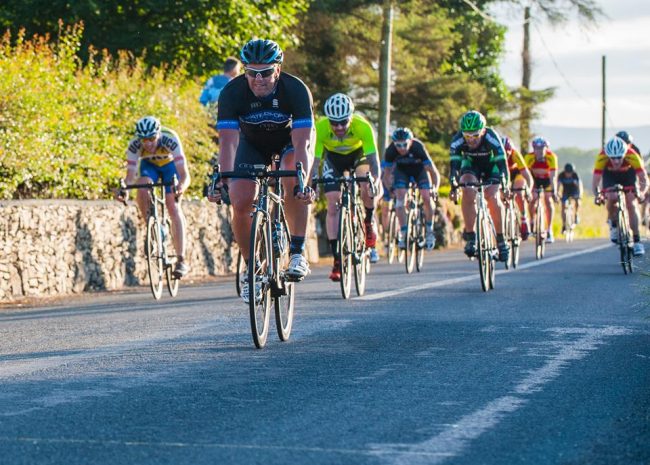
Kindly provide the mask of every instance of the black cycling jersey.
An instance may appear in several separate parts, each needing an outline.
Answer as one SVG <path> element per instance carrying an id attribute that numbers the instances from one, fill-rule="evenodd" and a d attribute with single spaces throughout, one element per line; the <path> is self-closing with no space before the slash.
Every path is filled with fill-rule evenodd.
<path id="1" fill-rule="evenodd" d="M 217 129 L 233 129 L 241 131 L 241 136 L 262 153 L 278 153 L 291 142 L 291 130 L 295 128 L 310 128 L 314 126 L 313 105 L 312 95 L 306 85 L 299 78 L 281 71 L 276 87 L 270 95 L 262 98 L 256 97 L 250 89 L 245 75 L 241 75 L 231 80 L 223 89 L 219 97 L 217 125 Z"/>
<path id="2" fill-rule="evenodd" d="M 416 177 L 421 173 L 425 165 L 431 165 L 432 161 L 423 143 L 417 139 L 413 139 L 411 146 L 407 154 L 401 156 L 393 142 L 387 147 L 384 156 L 385 164 L 391 166 L 395 165 L 395 168 L 401 171 L 408 176 Z"/>
<path id="3" fill-rule="evenodd" d="M 492 179 L 497 178 L 503 174 L 508 178 L 508 174 L 505 151 L 501 142 L 499 135 L 492 128 L 488 128 L 478 147 L 474 149 L 470 148 L 464 139 L 461 131 L 457 132 L 453 137 L 450 146 L 450 177 L 454 178 L 458 177 L 461 171 L 466 172 L 470 172 L 480 177 L 486 177 Z"/>
<path id="4" fill-rule="evenodd" d="M 572 197 L 578 195 L 579 191 L 579 186 L 580 180 L 578 174 L 575 172 L 570 172 L 564 171 L 558 175 L 558 181 L 562 187 L 562 197 Z"/>

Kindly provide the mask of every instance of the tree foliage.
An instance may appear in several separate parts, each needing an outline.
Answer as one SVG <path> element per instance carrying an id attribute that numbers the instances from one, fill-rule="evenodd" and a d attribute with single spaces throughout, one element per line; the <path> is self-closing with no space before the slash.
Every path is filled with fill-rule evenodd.
<path id="1" fill-rule="evenodd" d="M 13 34 L 23 27 L 28 35 L 58 32 L 58 20 L 62 18 L 67 25 L 84 21 L 86 28 L 79 51 L 84 55 L 90 44 L 99 49 L 105 49 L 114 54 L 119 50 L 128 50 L 138 57 L 146 51 L 144 58 L 146 63 L 157 66 L 184 61 L 189 72 L 196 75 L 205 75 L 221 69 L 225 57 L 236 53 L 246 41 L 256 36 L 273 38 L 286 48 L 297 41 L 293 30 L 299 13 L 306 10 L 309 0 L 94 0 L 5 0 L 0 5 L 0 27 L 12 29 Z"/>

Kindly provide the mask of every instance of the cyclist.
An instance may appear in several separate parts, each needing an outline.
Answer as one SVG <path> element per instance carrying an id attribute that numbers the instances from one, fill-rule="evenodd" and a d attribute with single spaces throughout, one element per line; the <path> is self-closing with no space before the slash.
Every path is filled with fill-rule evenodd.
<path id="1" fill-rule="evenodd" d="M 511 182 L 511 188 L 518 189 L 514 194 L 514 198 L 520 212 L 521 218 L 521 229 L 520 231 L 522 240 L 527 240 L 529 233 L 529 227 L 527 219 L 526 204 L 523 192 L 519 190 L 524 188 L 531 189 L 533 182 L 532 176 L 526 165 L 523 157 L 514 145 L 509 137 L 503 135 L 502 141 L 507 158 L 507 164 Z"/>
<path id="2" fill-rule="evenodd" d="M 567 204 L 573 199 L 575 206 L 575 225 L 579 224 L 579 214 L 580 202 L 583 192 L 583 185 L 581 180 L 572 163 L 567 163 L 564 168 L 564 171 L 561 172 L 558 177 L 558 181 L 562 189 L 561 201 L 562 205 L 562 232 L 566 233 L 565 214 Z"/>
<path id="3" fill-rule="evenodd" d="M 557 155 L 550 150 L 548 141 L 544 138 L 539 136 L 533 139 L 532 144 L 533 152 L 527 154 L 525 158 L 526 164 L 532 174 L 535 188 L 540 187 L 544 189 L 544 196 L 547 229 L 546 234 L 546 243 L 554 243 L 552 231 L 552 220 L 554 213 L 554 201 L 557 201 L 557 176 L 558 162 Z M 533 190 L 533 197 L 530 206 L 532 224 L 535 225 L 535 210 L 534 206 L 537 199 L 537 193 Z"/>
<path id="4" fill-rule="evenodd" d="M 385 234 L 388 234 L 390 217 L 391 203 L 393 200 L 395 193 L 389 183 L 386 170 L 386 162 L 382 161 L 380 166 L 381 172 L 381 179 L 382 195 L 380 199 L 381 223 Z"/>
<path id="5" fill-rule="evenodd" d="M 488 127 L 485 117 L 479 112 L 474 109 L 465 113 L 460 120 L 460 130 L 453 136 L 450 148 L 450 177 L 452 188 L 450 195 L 452 200 L 456 200 L 458 194 L 455 186 L 460 182 L 496 181 L 504 185 L 509 185 L 509 178 L 504 149 L 499 136 L 494 129 Z M 476 216 L 475 203 L 476 193 L 473 188 L 463 188 L 461 206 L 464 223 L 463 237 L 466 242 L 464 252 L 469 257 L 476 256 L 476 239 L 475 226 Z M 497 235 L 497 244 L 500 261 L 507 261 L 509 257 L 509 248 L 503 236 L 503 220 L 502 207 L 498 185 L 486 186 L 485 192 L 487 203 L 494 222 Z"/>
<path id="6" fill-rule="evenodd" d="M 606 189 L 618 184 L 626 188 L 626 202 L 629 215 L 630 227 L 633 233 L 634 246 L 634 256 L 640 256 L 645 254 L 644 245 L 640 242 L 639 217 L 636 205 L 637 194 L 635 190 L 638 182 L 638 195 L 641 199 L 648 188 L 648 177 L 641 158 L 624 140 L 616 136 L 607 142 L 604 150 L 598 156 L 594 166 L 592 187 L 597 205 L 603 202 L 603 196 L 599 189 L 602 179 L 602 188 Z M 611 192 L 604 195 L 607 207 L 610 227 L 610 238 L 613 242 L 617 242 L 618 235 L 616 215 L 617 210 L 616 199 L 616 193 Z"/>
<path id="7" fill-rule="evenodd" d="M 634 150 L 637 154 L 641 155 L 641 151 L 638 146 L 636 146 L 633 142 L 634 139 L 631 134 L 624 130 L 623 130 L 616 133 L 616 136 L 620 138 L 627 144 L 628 144 L 629 149 Z"/>
<path id="8" fill-rule="evenodd" d="M 357 175 L 364 175 L 369 171 L 379 184 L 380 166 L 373 127 L 362 115 L 354 112 L 354 105 L 350 97 L 342 93 L 336 93 L 329 97 L 324 104 L 324 115 L 316 123 L 316 144 L 313 174 L 316 178 L 320 165 L 320 160 L 323 158 L 322 177 L 340 177 L 347 171 L 355 171 Z M 327 203 L 327 212 L 326 227 L 328 239 L 334 255 L 334 264 L 329 278 L 333 281 L 340 281 L 340 257 L 337 256 L 339 211 L 337 207 L 341 194 L 337 182 L 323 184 Z M 373 264 L 379 260 L 376 248 L 376 232 L 373 219 L 375 203 L 369 183 L 361 183 L 360 188 L 362 200 L 365 207 L 366 246 L 370 249 L 370 260 Z"/>
<path id="9" fill-rule="evenodd" d="M 145 116 L 138 121 L 135 126 L 135 137 L 129 143 L 126 151 L 127 159 L 127 167 L 126 184 L 136 184 L 154 183 L 161 179 L 165 183 L 172 182 L 175 175 L 179 179 L 174 193 L 171 186 L 165 186 L 165 203 L 171 219 L 173 230 L 173 238 L 177 259 L 173 273 L 175 278 L 180 279 L 188 273 L 189 267 L 185 260 L 186 246 L 186 222 L 181 206 L 180 198 L 190 185 L 190 177 L 186 159 L 179 136 L 171 129 L 161 126 L 159 119 L 153 116 Z M 143 218 L 147 217 L 150 200 L 148 190 L 138 189 L 136 196 L 136 202 Z M 117 199 L 121 201 L 128 199 L 128 191 L 117 192 Z"/>
<path id="10" fill-rule="evenodd" d="M 392 134 L 392 142 L 386 149 L 383 162 L 386 167 L 386 174 L 388 179 L 392 179 L 392 186 L 395 191 L 396 200 L 395 206 L 400 228 L 398 243 L 399 247 L 405 249 L 405 236 L 407 230 L 405 204 L 405 199 L 408 186 L 411 181 L 416 183 L 423 199 L 426 222 L 426 245 L 429 250 L 435 246 L 435 237 L 433 228 L 434 200 L 432 196 L 437 192 L 440 182 L 440 175 L 424 145 L 420 140 L 414 138 L 412 131 L 408 128 L 397 128 Z"/>
<path id="11" fill-rule="evenodd" d="M 311 146 L 313 127 L 312 97 L 308 88 L 300 79 L 281 70 L 283 52 L 276 42 L 266 39 L 252 39 L 241 48 L 240 58 L 245 67 L 245 73 L 231 80 L 223 89 L 219 97 L 217 126 L 220 140 L 220 163 L 225 171 L 244 169 L 256 164 L 270 165 L 276 155 L 280 157 L 281 169 L 295 169 L 296 163 L 300 161 L 307 173 L 313 161 Z M 314 199 L 314 194 L 309 186 L 301 193 L 294 178 L 283 178 L 284 190 L 291 194 L 284 197 L 288 224 L 291 232 L 290 248 L 291 258 L 286 274 L 291 280 L 300 281 L 310 272 L 308 263 L 303 255 L 310 205 Z M 249 241 L 252 219 L 250 213 L 258 193 L 258 183 L 248 179 L 231 179 L 228 185 L 233 211 L 232 227 L 235 239 L 246 261 L 249 255 Z M 248 280 L 242 279 L 241 295 L 244 302 L 249 303 Z M 210 201 L 221 201 L 221 192 L 218 188 Z"/>
<path id="12" fill-rule="evenodd" d="M 649 209 L 650 211 L 650 192 L 648 192 L 643 200 L 640 201 L 640 215 L 642 219 L 642 224 L 645 226 L 650 226 L 648 223 L 648 219 L 650 216 Z M 616 135 L 625 141 L 628 145 L 630 149 L 635 151 L 637 154 L 641 155 L 641 151 L 638 146 L 633 143 L 633 136 L 624 130 L 623 131 L 619 131 Z M 646 171 L 650 166 L 650 159 L 646 158 L 645 163 Z"/>

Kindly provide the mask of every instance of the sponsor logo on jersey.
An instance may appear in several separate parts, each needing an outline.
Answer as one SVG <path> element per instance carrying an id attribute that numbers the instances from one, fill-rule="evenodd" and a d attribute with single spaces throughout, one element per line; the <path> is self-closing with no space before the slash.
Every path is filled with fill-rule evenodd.
<path id="1" fill-rule="evenodd" d="M 262 106 L 261 102 L 252 102 L 250 105 L 250 107 L 254 109 L 256 108 L 260 108 Z"/>
<path id="2" fill-rule="evenodd" d="M 277 98 L 276 100 L 275 97 L 272 101 L 272 105 L 274 108 L 278 108 L 279 107 L 279 103 Z"/>
<path id="3" fill-rule="evenodd" d="M 260 111 L 248 114 L 241 119 L 246 123 L 256 125 L 268 124 L 277 125 L 281 125 L 286 124 L 290 122 L 290 115 L 278 111 L 266 110 L 264 111 Z"/>

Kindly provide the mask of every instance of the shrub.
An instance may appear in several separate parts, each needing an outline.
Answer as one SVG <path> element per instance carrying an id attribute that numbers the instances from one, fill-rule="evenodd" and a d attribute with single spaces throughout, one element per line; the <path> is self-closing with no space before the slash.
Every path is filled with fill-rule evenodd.
<path id="1" fill-rule="evenodd" d="M 209 167 L 208 163 L 215 149 L 207 115 L 198 102 L 201 85 L 190 79 L 182 66 L 155 68 L 146 67 L 141 57 L 135 57 L 125 52 L 112 56 L 105 51 L 90 49 L 88 62 L 82 63 L 78 55 L 84 24 L 78 24 L 61 30 L 55 42 L 48 36 L 36 36 L 27 40 L 23 30 L 13 39 L 8 31 L 0 41 L 0 199 L 21 198 L 63 198 L 92 199 L 109 198 L 118 178 L 125 175 L 126 147 L 132 135 L 135 122 L 144 115 L 153 114 L 159 117 L 164 125 L 178 132 L 187 155 L 193 180 L 190 194 L 199 194 Z"/>

